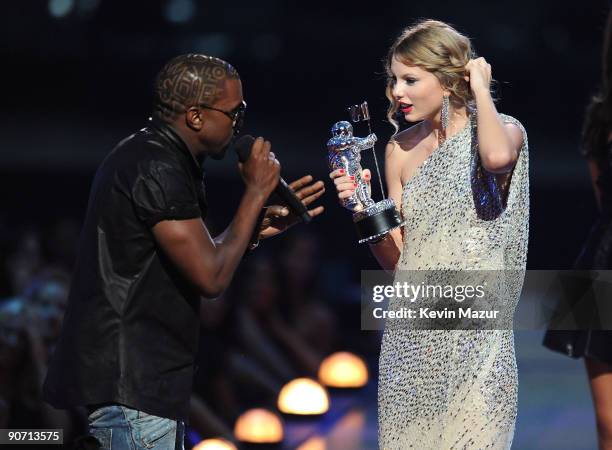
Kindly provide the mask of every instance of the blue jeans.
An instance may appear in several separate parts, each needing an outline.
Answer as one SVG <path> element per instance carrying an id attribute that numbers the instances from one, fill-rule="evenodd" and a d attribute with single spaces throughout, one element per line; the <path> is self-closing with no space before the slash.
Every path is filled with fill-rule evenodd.
<path id="1" fill-rule="evenodd" d="M 102 450 L 173 450 L 177 449 L 184 450 L 184 423 L 173 420 L 152 415 L 120 405 L 108 405 L 94 410 L 88 417 L 89 434 L 93 436 L 100 442 Z"/>

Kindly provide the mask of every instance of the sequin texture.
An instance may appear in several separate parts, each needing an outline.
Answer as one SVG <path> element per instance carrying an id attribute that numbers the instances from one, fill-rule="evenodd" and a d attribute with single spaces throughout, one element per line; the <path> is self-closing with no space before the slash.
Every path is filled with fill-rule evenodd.
<path id="1" fill-rule="evenodd" d="M 517 407 L 517 375 L 513 330 L 422 330 L 386 325 L 381 350 L 378 396 L 379 414 L 379 444 L 381 449 L 509 449 L 513 438 Z M 402 201 L 402 214 L 406 223 L 403 230 L 404 242 L 397 268 L 397 277 L 402 270 L 510 270 L 503 295 L 513 312 L 521 291 L 526 263 L 529 222 L 528 143 L 524 128 L 515 118 L 501 114 L 503 121 L 513 123 L 521 129 L 524 141 L 505 196 L 504 186 L 498 186 L 496 178 L 481 167 L 478 151 L 476 118 L 472 117 L 466 127 L 437 148 L 404 186 Z"/>

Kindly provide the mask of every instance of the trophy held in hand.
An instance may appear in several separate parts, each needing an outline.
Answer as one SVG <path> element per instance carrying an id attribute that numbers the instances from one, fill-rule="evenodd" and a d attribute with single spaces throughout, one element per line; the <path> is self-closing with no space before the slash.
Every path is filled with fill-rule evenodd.
<path id="1" fill-rule="evenodd" d="M 374 243 L 385 237 L 391 230 L 403 225 L 398 211 L 393 200 L 387 199 L 377 202 L 372 201 L 368 183 L 362 179 L 361 156 L 362 151 L 374 148 L 377 137 L 371 131 L 370 119 L 367 102 L 349 108 L 352 122 L 367 121 L 370 134 L 366 137 L 354 137 L 352 124 L 347 121 L 341 121 L 334 124 L 332 128 L 332 137 L 327 144 L 329 165 L 331 170 L 344 169 L 347 176 L 353 176 L 357 186 L 352 196 L 341 200 L 342 206 L 354 212 L 353 221 L 356 227 L 359 240 L 359 243 Z M 381 180 L 376 155 L 373 151 L 378 178 Z M 381 191 L 384 197 L 384 190 L 381 182 Z"/>

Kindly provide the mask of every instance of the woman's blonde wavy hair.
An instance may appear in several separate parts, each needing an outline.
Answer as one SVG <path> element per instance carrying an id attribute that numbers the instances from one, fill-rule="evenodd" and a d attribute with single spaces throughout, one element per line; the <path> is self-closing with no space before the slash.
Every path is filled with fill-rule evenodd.
<path id="1" fill-rule="evenodd" d="M 466 64 L 476 56 L 469 39 L 444 22 L 433 20 L 422 20 L 404 30 L 391 47 L 386 58 L 385 67 L 388 77 L 386 95 L 390 103 L 387 114 L 388 119 L 397 131 L 399 126 L 395 117 L 399 105 L 392 95 L 393 81 L 391 70 L 391 64 L 394 58 L 406 65 L 417 66 L 435 75 L 443 87 L 451 92 L 450 99 L 451 105 L 458 107 L 465 106 L 470 111 L 474 109 L 475 103 L 470 89 L 469 82 L 465 80 L 466 73 L 465 68 Z"/>

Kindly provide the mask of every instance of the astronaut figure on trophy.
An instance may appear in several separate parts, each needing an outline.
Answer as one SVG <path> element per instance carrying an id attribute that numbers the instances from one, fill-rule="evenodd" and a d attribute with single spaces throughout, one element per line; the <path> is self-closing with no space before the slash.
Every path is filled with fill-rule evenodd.
<path id="1" fill-rule="evenodd" d="M 346 208 L 352 211 L 360 211 L 376 203 L 371 199 L 368 189 L 368 184 L 361 179 L 361 167 L 360 163 L 361 159 L 360 152 L 369 148 L 373 148 L 377 138 L 375 134 L 371 134 L 365 138 L 361 138 L 353 136 L 353 127 L 348 121 L 342 121 L 335 123 L 331 130 L 333 136 L 327 143 L 329 162 L 331 170 L 344 169 L 347 175 L 353 176 L 357 185 L 354 195 L 345 199 L 341 200 L 342 205 Z"/>
<path id="2" fill-rule="evenodd" d="M 343 169 L 348 176 L 353 176 L 356 184 L 355 193 L 350 197 L 341 200 L 342 206 L 354 212 L 353 217 L 360 243 L 373 243 L 383 238 L 389 231 L 402 225 L 401 219 L 394 202 L 390 199 L 385 199 L 377 203 L 372 200 L 368 182 L 362 179 L 361 152 L 368 149 L 373 149 L 377 139 L 376 135 L 371 132 L 370 120 L 367 102 L 348 108 L 353 122 L 367 121 L 370 134 L 366 137 L 354 137 L 353 132 L 353 126 L 347 121 L 341 121 L 334 124 L 331 131 L 333 136 L 327 143 L 329 165 L 332 171 L 338 169 Z M 379 180 L 381 173 L 377 173 Z M 377 163 L 375 152 L 374 159 Z"/>

